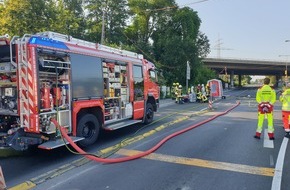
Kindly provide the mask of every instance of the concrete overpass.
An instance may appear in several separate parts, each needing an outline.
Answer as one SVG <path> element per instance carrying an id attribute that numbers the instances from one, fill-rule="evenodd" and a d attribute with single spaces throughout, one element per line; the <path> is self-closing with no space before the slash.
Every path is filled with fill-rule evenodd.
<path id="1" fill-rule="evenodd" d="M 240 79 L 242 75 L 271 75 L 276 76 L 277 82 L 283 76 L 285 75 L 285 71 L 287 62 L 279 61 L 261 60 L 239 59 L 217 58 L 204 58 L 203 61 L 204 65 L 214 70 L 218 73 L 223 74 L 225 74 L 225 70 L 230 76 L 230 84 L 233 85 L 233 76 L 238 75 Z M 290 69 L 287 66 L 288 74 Z"/>

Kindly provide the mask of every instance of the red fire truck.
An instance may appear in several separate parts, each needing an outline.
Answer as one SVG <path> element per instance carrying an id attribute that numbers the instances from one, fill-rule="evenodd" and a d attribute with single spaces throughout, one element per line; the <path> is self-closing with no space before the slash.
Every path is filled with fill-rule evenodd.
<path id="1" fill-rule="evenodd" d="M 154 114 L 157 110 L 159 105 L 159 90 L 156 72 L 154 64 L 144 59 L 143 55 L 74 38 L 70 36 L 53 32 L 42 32 L 34 35 L 26 35 L 8 40 L 8 35 L 0 36 L 0 147 L 10 147 L 16 150 L 25 150 L 32 146 L 37 146 L 44 149 L 52 149 L 63 145 L 58 128 L 53 124 L 52 119 L 57 120 L 60 126 L 65 127 L 68 134 L 83 147 L 93 144 L 97 139 L 101 129 L 113 130 L 139 123 L 147 124 L 152 122 Z"/>

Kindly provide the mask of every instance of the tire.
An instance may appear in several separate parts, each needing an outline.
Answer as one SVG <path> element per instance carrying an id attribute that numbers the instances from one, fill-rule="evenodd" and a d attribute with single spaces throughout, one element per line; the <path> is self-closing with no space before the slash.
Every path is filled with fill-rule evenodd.
<path id="1" fill-rule="evenodd" d="M 153 107 L 151 103 L 147 103 L 146 108 L 145 117 L 144 124 L 148 124 L 152 122 L 154 117 L 154 112 Z"/>
<path id="2" fill-rule="evenodd" d="M 94 143 L 95 143 L 99 135 L 100 127 L 99 122 L 96 117 L 92 114 L 85 114 L 87 115 L 83 115 L 80 119 L 77 126 L 77 135 L 78 137 L 82 137 L 86 138 L 78 142 L 80 146 L 85 147 Z"/>

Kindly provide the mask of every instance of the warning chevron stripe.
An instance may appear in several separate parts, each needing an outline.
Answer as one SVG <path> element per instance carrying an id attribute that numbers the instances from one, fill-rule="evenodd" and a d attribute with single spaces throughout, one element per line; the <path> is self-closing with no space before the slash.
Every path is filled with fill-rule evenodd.
<path id="1" fill-rule="evenodd" d="M 4 177 L 1 166 L 0 167 L 0 190 L 2 190 L 6 189 L 6 186 Z"/>

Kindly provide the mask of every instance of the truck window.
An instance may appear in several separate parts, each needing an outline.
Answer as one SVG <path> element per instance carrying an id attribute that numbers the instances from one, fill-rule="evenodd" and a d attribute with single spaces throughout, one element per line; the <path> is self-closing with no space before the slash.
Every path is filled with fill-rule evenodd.
<path id="1" fill-rule="evenodd" d="M 139 100 L 143 100 L 144 98 L 144 81 L 143 77 L 142 66 L 140 66 L 134 65 L 133 68 L 134 87 L 134 100 L 138 101 Z"/>
<path id="2" fill-rule="evenodd" d="M 1 45 L 0 43 L 1 48 L 0 49 L 0 62 L 5 62 L 10 61 L 10 45 Z M 12 51 L 13 59 L 15 62 L 15 45 L 12 45 Z"/>

